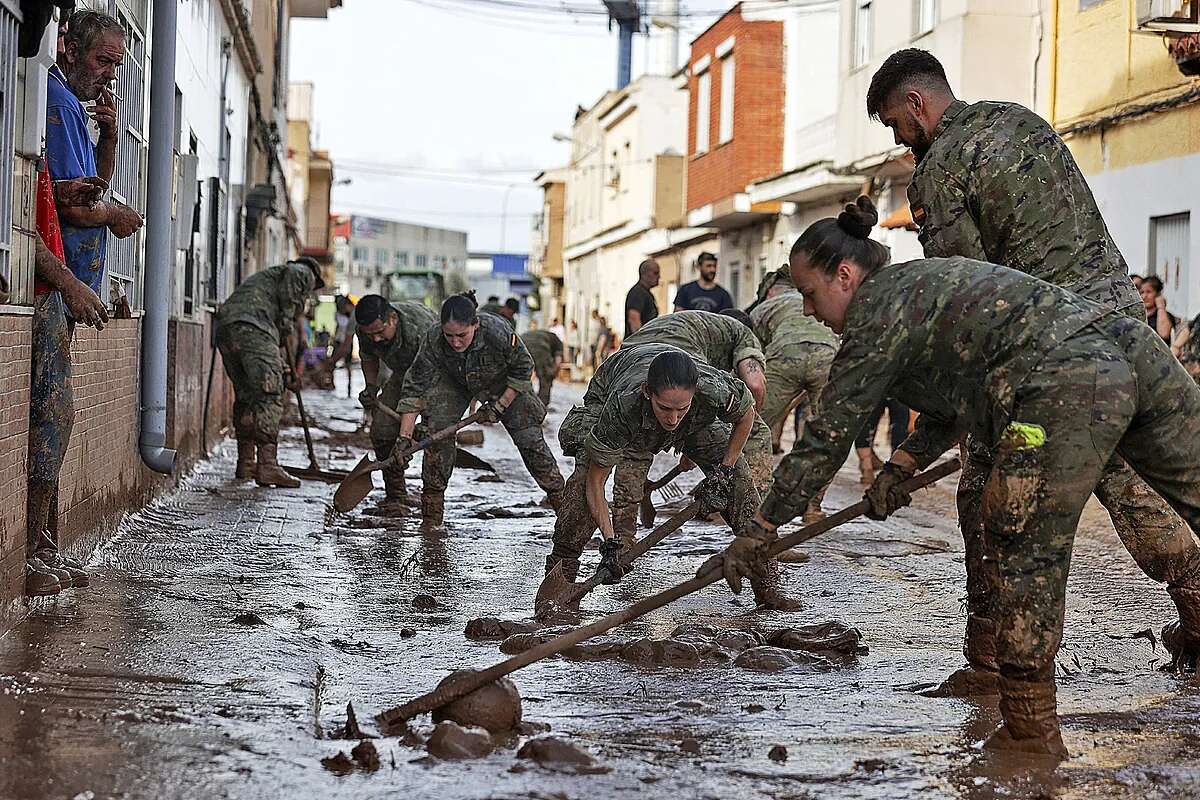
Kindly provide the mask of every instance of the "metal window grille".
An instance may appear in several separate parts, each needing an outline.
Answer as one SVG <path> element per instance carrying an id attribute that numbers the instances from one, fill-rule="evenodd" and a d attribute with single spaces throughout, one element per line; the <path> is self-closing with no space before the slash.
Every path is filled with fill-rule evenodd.
<path id="1" fill-rule="evenodd" d="M 115 168 L 111 186 L 114 198 L 144 213 L 146 192 L 147 129 L 145 93 L 145 66 L 146 45 L 144 36 L 121 8 L 114 7 L 109 9 L 119 19 L 126 31 L 126 50 L 124 62 L 118 70 L 116 92 L 120 99 L 118 103 L 118 128 L 120 135 L 117 147 Z M 145 229 L 123 240 L 109 235 L 107 263 L 109 282 L 118 281 L 133 308 L 142 308 L 142 281 Z"/>
<path id="2" fill-rule="evenodd" d="M 16 106 L 17 96 L 16 75 L 19 21 L 15 11 L 6 0 L 0 0 L 0 274 L 7 290 L 12 290 L 12 229 L 14 141 L 16 122 Z"/>

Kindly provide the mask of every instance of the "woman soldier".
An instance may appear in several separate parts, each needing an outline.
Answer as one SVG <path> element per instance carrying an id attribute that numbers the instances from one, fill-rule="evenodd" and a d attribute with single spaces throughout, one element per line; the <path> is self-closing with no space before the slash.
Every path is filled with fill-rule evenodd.
<path id="1" fill-rule="evenodd" d="M 457 423 L 473 399 L 483 401 L 484 423 L 502 422 L 516 446 L 527 469 L 546 494 L 551 507 L 556 507 L 564 485 L 554 457 L 543 438 L 541 425 L 547 410 L 533 392 L 531 379 L 533 363 L 529 353 L 508 322 L 494 315 L 478 313 L 473 298 L 454 294 L 442 304 L 439 324 L 432 325 L 424 335 L 416 356 L 405 377 L 401 399 L 395 408 L 402 413 L 398 447 L 409 447 L 418 412 L 434 432 Z M 426 525 L 440 525 L 443 517 L 444 492 L 454 468 L 455 443 L 451 437 L 428 447 L 423 458 L 422 516 Z"/>
<path id="2" fill-rule="evenodd" d="M 878 217 L 868 198 L 861 198 L 835 219 L 817 221 L 795 242 L 790 259 L 793 281 L 806 299 L 806 311 L 843 336 L 816 416 L 777 470 L 775 483 L 755 519 L 722 555 L 725 575 L 736 592 L 743 577 L 764 569 L 765 553 L 779 526 L 791 520 L 842 465 L 856 432 L 882 399 L 890 395 L 922 413 L 904 449 L 911 457 L 888 463 L 866 494 L 874 518 L 882 519 L 910 501 L 897 484 L 930 464 L 967 432 L 994 446 L 997 455 L 982 501 L 986 554 L 995 584 L 996 643 L 1003 724 L 985 746 L 1066 757 L 1056 714 L 1054 659 L 1061 640 L 1068 568 L 1077 521 L 1114 450 L 1198 531 L 1200 526 L 1200 391 L 1148 326 L 1058 287 L 1011 269 L 963 258 L 927 259 L 888 266 L 888 248 L 867 238 Z M 1182 622 L 1169 624 L 1162 635 L 1179 666 L 1194 666 L 1200 647 L 1200 617 L 1182 613 Z"/>
<path id="3" fill-rule="evenodd" d="M 656 453 L 675 448 L 702 468 L 707 476 L 696 490 L 696 498 L 707 510 L 723 512 L 733 530 L 740 534 L 754 515 L 760 499 L 742 451 L 756 420 L 752 396 L 743 382 L 726 372 L 696 361 L 684 351 L 666 344 L 648 343 L 620 349 L 600 367 L 590 382 L 582 406 L 573 407 L 560 428 L 559 437 L 564 453 L 575 458 L 576 468 L 568 480 L 555 525 L 553 550 L 546 563 L 547 572 L 559 564 L 568 579 L 576 580 L 581 552 L 598 526 L 601 534 L 601 564 L 608 583 L 616 583 L 625 572 L 620 563 L 621 541 L 616 537 L 604 486 L 613 467 L 627 458 L 649 459 Z M 778 590 L 777 573 L 765 573 L 752 581 L 758 603 L 785 611 L 797 608 Z"/>

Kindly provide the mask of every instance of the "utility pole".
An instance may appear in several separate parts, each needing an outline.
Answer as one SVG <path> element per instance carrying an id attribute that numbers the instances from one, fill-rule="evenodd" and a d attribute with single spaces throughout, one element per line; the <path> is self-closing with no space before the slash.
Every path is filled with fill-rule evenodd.
<path id="1" fill-rule="evenodd" d="M 610 23 L 617 22 L 619 37 L 618 41 L 617 90 L 624 88 L 630 82 L 631 76 L 632 48 L 632 36 L 641 29 L 641 13 L 637 0 L 602 0 L 608 12 Z"/>

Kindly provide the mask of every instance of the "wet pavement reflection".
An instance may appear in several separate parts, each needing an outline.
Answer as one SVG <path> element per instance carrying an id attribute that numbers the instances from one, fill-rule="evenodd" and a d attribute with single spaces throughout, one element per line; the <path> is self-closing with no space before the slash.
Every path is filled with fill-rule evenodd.
<path id="1" fill-rule="evenodd" d="M 356 744 L 334 738 L 352 701 L 362 727 L 373 730 L 372 715 L 434 687 L 451 669 L 484 667 L 503 658 L 495 641 L 471 641 L 462 634 L 468 621 L 483 616 L 528 620 L 554 521 L 502 429 L 489 428 L 475 453 L 495 464 L 501 482 L 480 481 L 480 472 L 456 471 L 447 494 L 445 531 L 422 533 L 417 519 L 385 519 L 358 512 L 323 524 L 332 486 L 309 481 L 298 490 L 268 490 L 234 478 L 231 445 L 197 468 L 178 490 L 124 521 L 116 538 L 94 555 L 92 586 L 36 603 L 29 617 L 0 639 L 0 798 L 250 798 L 409 797 L 968 798 L 1200 798 L 1200 683 L 1159 672 L 1163 651 L 1135 634 L 1171 619 L 1166 593 L 1139 573 L 1097 507 L 1089 506 L 1074 555 L 1064 647 L 1058 659 L 1063 735 L 1074 757 L 1058 768 L 986 755 L 977 747 L 999 721 L 995 702 L 926 698 L 912 690 L 938 681 L 961 664 L 963 568 L 950 482 L 919 495 L 913 507 L 882 524 L 859 520 L 808 544 L 809 562 L 785 565 L 786 581 L 808 604 L 801 614 L 762 613 L 718 584 L 613 632 L 625 639 L 668 637 L 681 623 L 770 632 L 787 626 L 839 620 L 859 629 L 869 652 L 826 669 L 803 666 L 770 674 L 706 659 L 691 667 L 646 666 L 619 659 L 542 661 L 515 674 L 527 719 L 589 751 L 606 769 L 588 773 L 516 764 L 517 736 L 476 761 L 437 761 L 398 739 L 376 739 L 382 768 L 337 776 L 320 761 Z M 619 586 L 599 588 L 583 602 L 587 620 L 685 579 L 729 538 L 719 526 L 693 523 L 648 554 Z M 319 456 L 329 467 L 349 469 L 367 445 L 358 409 L 338 393 L 306 392 Z M 859 499 L 853 461 L 825 498 L 830 511 Z M 556 386 L 548 438 L 557 452 L 556 426 L 582 387 Z M 280 461 L 307 464 L 299 429 L 290 429 Z"/>

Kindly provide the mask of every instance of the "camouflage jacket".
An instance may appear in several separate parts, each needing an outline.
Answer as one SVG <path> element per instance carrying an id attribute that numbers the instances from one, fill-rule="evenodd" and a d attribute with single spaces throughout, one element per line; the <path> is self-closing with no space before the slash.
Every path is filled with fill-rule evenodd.
<path id="1" fill-rule="evenodd" d="M 706 311 L 684 310 L 658 317 L 646 324 L 622 343 L 622 349 L 649 343 L 667 344 L 678 348 L 718 369 L 733 371 L 742 360 L 753 359 L 765 368 L 766 358 L 753 332 L 734 318 Z"/>
<path id="2" fill-rule="evenodd" d="M 1187 329 L 1188 333 L 1187 341 L 1180 348 L 1179 361 L 1196 382 L 1200 384 L 1200 315 L 1197 315 L 1189 324 Z"/>
<path id="3" fill-rule="evenodd" d="M 948 107 L 934 132 L 930 149 L 917 165 L 908 189 L 911 211 L 927 258 L 959 256 L 1007 266 L 1078 293 L 1094 301 L 1141 318 L 1140 299 L 1129 278 L 1127 265 L 1109 232 L 1086 181 L 1063 140 L 1041 117 L 1020 105 L 997 102 L 965 103 L 957 100 Z"/>
<path id="4" fill-rule="evenodd" d="M 437 316 L 423 304 L 412 302 L 391 303 L 390 309 L 397 314 L 398 320 L 395 333 L 392 339 L 386 342 L 374 342 L 359 329 L 357 333 L 360 355 L 364 362 L 372 360 L 386 364 L 393 374 L 402 377 L 414 361 L 424 336 L 433 327 L 437 326 Z"/>
<path id="5" fill-rule="evenodd" d="M 562 358 L 564 350 L 562 342 L 558 336 L 551 331 L 539 329 L 527 332 L 520 337 L 524 343 L 535 363 L 550 365 L 557 358 Z"/>
<path id="6" fill-rule="evenodd" d="M 507 323 L 514 331 L 516 328 L 516 318 L 509 319 L 502 314 L 501 309 L 505 307 L 496 303 L 487 303 L 477 309 L 481 313 L 490 314 L 499 318 Z"/>
<path id="7" fill-rule="evenodd" d="M 780 293 L 758 304 L 750 314 L 755 326 L 755 332 L 764 347 L 768 360 L 787 354 L 790 349 L 799 344 L 824 344 L 837 347 L 839 338 L 827 326 L 804 313 L 804 298 L 798 291 L 793 290 Z"/>
<path id="8" fill-rule="evenodd" d="M 251 275 L 235 288 L 218 312 L 217 325 L 222 326 L 238 323 L 249 324 L 282 341 L 294 329 L 296 317 L 304 310 L 306 301 L 315 284 L 313 272 L 304 264 L 291 262 L 264 269 Z"/>
<path id="9" fill-rule="evenodd" d="M 490 400 L 498 397 L 511 387 L 519 392 L 532 391 L 531 379 L 533 364 L 529 352 L 504 319 L 490 314 L 479 314 L 479 325 L 471 345 L 462 353 L 455 352 L 445 340 L 440 325 L 435 325 L 426 331 L 414 360 L 405 377 L 401 400 L 396 408 L 402 413 L 422 411 L 430 391 L 439 380 L 444 378 L 469 397 Z"/>
<path id="10" fill-rule="evenodd" d="M 1016 390 L 1048 351 L 1112 310 L 1063 289 L 1007 268 L 958 258 L 917 260 L 882 268 L 865 279 L 848 307 L 841 343 L 820 399 L 820 413 L 807 424 L 801 439 L 776 469 L 774 487 L 761 508 L 765 518 L 780 525 L 800 513 L 843 464 L 854 438 L 880 402 L 890 396 L 923 413 L 905 446 L 923 469 L 955 443 L 962 433 L 972 433 L 988 443 L 996 442 L 1009 419 Z M 1091 397 L 1079 399 L 1082 413 L 1089 413 Z"/>
<path id="11" fill-rule="evenodd" d="M 638 346 L 622 347 L 601 366 L 592 379 L 584 396 L 584 405 L 595 413 L 596 419 L 582 444 L 591 463 L 606 467 L 617 465 L 626 450 L 647 453 L 654 453 L 682 446 L 686 439 L 717 421 L 735 423 L 753 406 L 753 399 L 745 385 L 726 371 L 698 362 L 699 382 L 689 413 L 675 431 L 667 431 L 659 425 L 650 404 L 643 391 L 650 363 L 661 353 L 680 349 L 667 344 L 647 343 Z M 577 452 L 578 444 L 563 441 L 564 451 L 570 456 Z"/>

